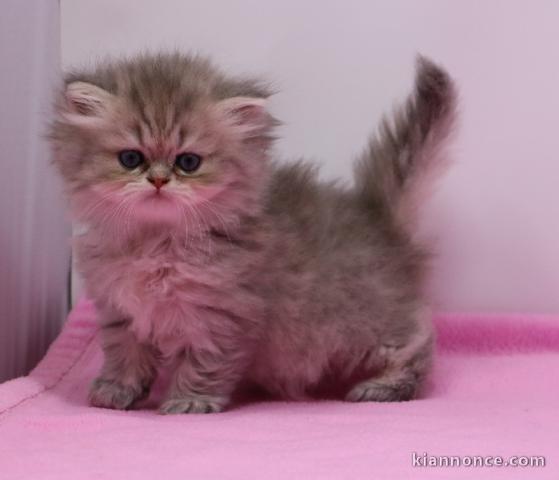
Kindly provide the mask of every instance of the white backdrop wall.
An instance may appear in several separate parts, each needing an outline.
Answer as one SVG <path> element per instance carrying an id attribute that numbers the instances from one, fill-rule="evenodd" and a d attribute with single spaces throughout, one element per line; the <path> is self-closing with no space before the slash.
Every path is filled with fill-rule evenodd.
<path id="1" fill-rule="evenodd" d="M 62 55 L 64 67 L 87 64 L 106 54 L 128 54 L 147 49 L 175 48 L 205 52 L 233 72 L 262 73 L 282 90 L 270 103 L 275 114 L 285 122 L 277 151 L 287 157 L 306 156 L 323 164 L 323 176 L 350 178 L 351 161 L 382 114 L 410 89 L 414 54 L 419 51 L 444 64 L 460 84 L 462 101 L 462 126 L 454 147 L 455 165 L 424 212 L 426 232 L 437 240 L 439 256 L 432 281 L 432 296 L 442 310 L 458 310 L 559 312 L 559 141 L 557 115 L 559 108 L 559 3 L 554 1 L 474 0 L 465 1 L 427 0 L 268 1 L 258 0 L 62 0 Z"/>
<path id="2" fill-rule="evenodd" d="M 53 89 L 60 76 L 59 6 L 57 0 L 2 0 L 0 10 L 0 58 L 2 66 L 0 77 L 0 160 L 2 168 L 2 185 L 0 189 L 0 381 L 26 373 L 42 356 L 60 329 L 66 313 L 68 267 L 70 254 L 68 229 L 61 200 L 60 187 L 49 164 L 49 150 L 43 137 L 52 99 Z"/>

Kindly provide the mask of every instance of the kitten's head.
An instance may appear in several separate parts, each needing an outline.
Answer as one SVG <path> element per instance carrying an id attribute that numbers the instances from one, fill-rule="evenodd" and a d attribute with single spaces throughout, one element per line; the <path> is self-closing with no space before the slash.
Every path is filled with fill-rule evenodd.
<path id="1" fill-rule="evenodd" d="M 176 54 L 141 55 L 131 60 L 106 62 L 92 71 L 72 73 L 67 76 L 64 89 L 57 103 L 57 115 L 51 126 L 50 139 L 54 148 L 54 160 L 66 184 L 76 220 L 113 229 L 124 224 L 127 229 L 143 225 L 164 225 L 168 228 L 179 227 L 183 229 L 209 227 L 216 222 L 221 223 L 257 207 L 267 170 L 267 150 L 273 138 L 271 132 L 276 123 L 265 109 L 264 103 L 270 92 L 257 81 L 232 79 L 225 76 L 204 59 Z"/>

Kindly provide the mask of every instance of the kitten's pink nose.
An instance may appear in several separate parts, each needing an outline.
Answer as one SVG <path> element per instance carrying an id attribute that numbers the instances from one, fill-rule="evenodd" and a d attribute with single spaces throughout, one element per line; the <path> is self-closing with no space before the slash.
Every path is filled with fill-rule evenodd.
<path id="1" fill-rule="evenodd" d="M 164 185 L 169 182 L 169 178 L 163 177 L 148 177 L 148 181 L 154 185 L 157 190 L 158 190 Z"/>

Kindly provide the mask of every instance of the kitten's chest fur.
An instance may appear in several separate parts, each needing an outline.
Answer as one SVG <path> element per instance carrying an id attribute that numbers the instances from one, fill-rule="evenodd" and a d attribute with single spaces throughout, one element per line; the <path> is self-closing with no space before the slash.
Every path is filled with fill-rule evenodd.
<path id="1" fill-rule="evenodd" d="M 130 330 L 134 332 L 139 341 L 154 344 L 165 355 L 171 355 L 187 344 L 194 345 L 198 348 L 212 348 L 212 338 L 206 310 L 220 303 L 234 284 L 230 269 L 223 268 L 224 259 L 220 259 L 217 250 L 220 245 L 212 245 L 207 240 L 187 243 L 169 238 L 162 238 L 133 245 L 128 249 L 104 249 L 90 239 L 83 239 L 78 248 L 80 266 L 86 278 L 87 289 L 96 298 L 103 298 L 130 321 Z"/>

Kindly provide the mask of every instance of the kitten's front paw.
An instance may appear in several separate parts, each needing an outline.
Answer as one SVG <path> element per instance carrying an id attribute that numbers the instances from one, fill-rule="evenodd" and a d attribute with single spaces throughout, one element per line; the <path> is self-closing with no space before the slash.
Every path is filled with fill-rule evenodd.
<path id="1" fill-rule="evenodd" d="M 160 406 L 159 411 L 162 414 L 202 413 L 216 413 L 222 411 L 229 400 L 223 397 L 203 396 L 191 396 L 189 397 L 168 399 Z"/>
<path id="2" fill-rule="evenodd" d="M 353 387 L 346 396 L 346 401 L 359 402 L 366 402 L 370 401 L 377 402 L 384 402 L 407 401 L 412 399 L 415 395 L 417 387 L 416 383 L 403 381 L 396 383 L 392 383 L 380 381 L 369 380 L 361 383 Z"/>
<path id="3" fill-rule="evenodd" d="M 92 384 L 89 395 L 89 403 L 93 406 L 98 407 L 123 410 L 129 408 L 133 402 L 145 396 L 145 391 L 140 387 L 126 386 L 117 381 L 98 378 Z"/>

